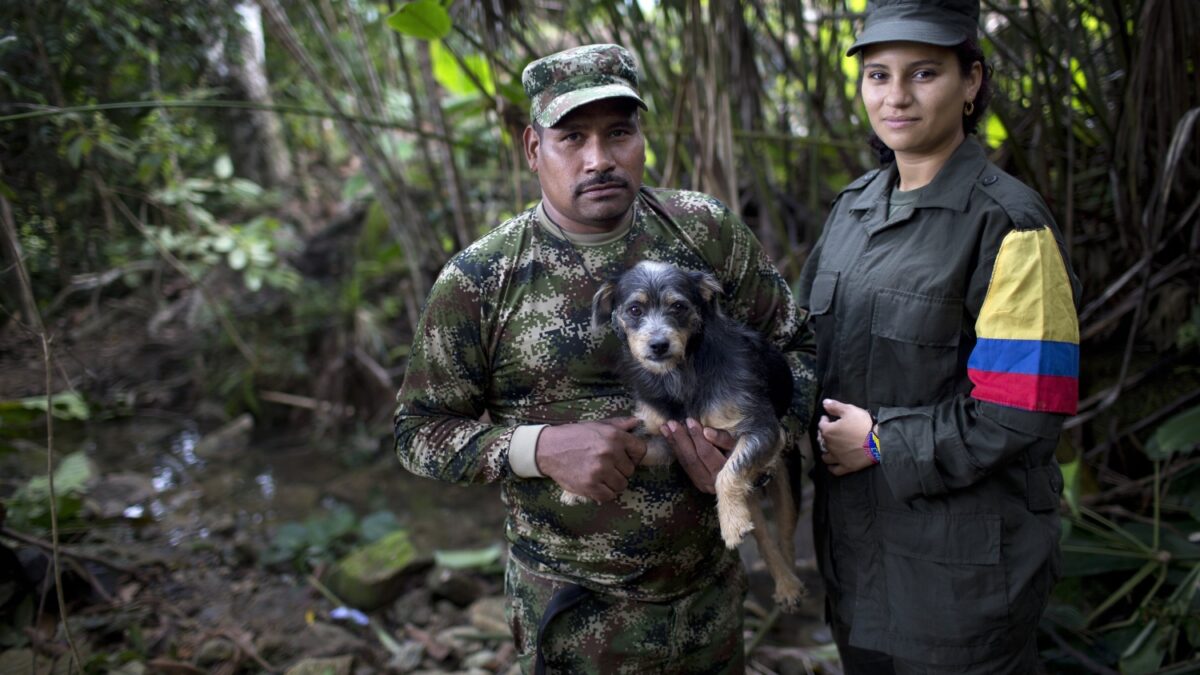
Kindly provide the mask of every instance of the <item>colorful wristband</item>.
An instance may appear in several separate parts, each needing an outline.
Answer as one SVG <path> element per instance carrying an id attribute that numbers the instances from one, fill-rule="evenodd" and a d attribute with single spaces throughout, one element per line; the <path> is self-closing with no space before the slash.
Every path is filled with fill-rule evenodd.
<path id="1" fill-rule="evenodd" d="M 865 453 L 873 464 L 881 464 L 881 458 L 879 449 L 880 445 L 878 437 L 873 428 L 867 435 L 862 446 Z"/>

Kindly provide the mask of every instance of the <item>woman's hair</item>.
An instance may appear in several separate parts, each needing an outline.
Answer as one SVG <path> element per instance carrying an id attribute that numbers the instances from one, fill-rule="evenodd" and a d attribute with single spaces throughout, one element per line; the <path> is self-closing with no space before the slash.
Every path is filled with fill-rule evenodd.
<path id="1" fill-rule="evenodd" d="M 963 77 L 969 76 L 974 62 L 980 62 L 982 69 L 982 77 L 980 87 L 974 100 L 974 108 L 971 114 L 962 116 L 963 132 L 968 135 L 975 133 L 988 107 L 993 95 L 992 81 L 993 67 L 988 64 L 979 43 L 974 39 L 969 39 L 950 48 L 956 54 Z M 882 165 L 893 162 L 895 158 L 894 153 L 873 130 L 869 133 L 868 142 L 878 155 Z"/>

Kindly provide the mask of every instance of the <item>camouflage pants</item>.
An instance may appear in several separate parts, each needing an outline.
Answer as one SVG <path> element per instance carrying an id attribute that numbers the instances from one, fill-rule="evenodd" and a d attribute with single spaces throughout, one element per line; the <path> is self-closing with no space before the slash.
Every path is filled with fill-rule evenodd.
<path id="1" fill-rule="evenodd" d="M 548 626 L 542 644 L 547 672 L 576 674 L 655 673 L 687 675 L 742 673 L 744 669 L 742 619 L 746 581 L 740 564 L 733 564 L 710 584 L 685 597 L 667 603 L 652 603 L 592 593 L 556 617 Z M 517 648 L 523 673 L 533 673 L 539 623 L 553 594 L 568 584 L 533 573 L 510 556 L 506 573 L 507 615 Z"/>

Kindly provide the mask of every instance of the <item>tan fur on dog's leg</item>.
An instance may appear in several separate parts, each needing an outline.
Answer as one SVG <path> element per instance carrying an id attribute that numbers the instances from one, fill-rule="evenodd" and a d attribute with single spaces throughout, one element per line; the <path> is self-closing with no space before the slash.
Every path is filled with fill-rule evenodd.
<path id="1" fill-rule="evenodd" d="M 780 549 L 778 540 L 770 535 L 762 507 L 753 494 L 748 504 L 754 526 L 753 533 L 761 555 L 775 584 L 773 599 L 783 612 L 792 613 L 798 609 L 802 598 L 807 595 L 807 589 L 794 572 L 794 557 L 786 554 Z M 784 550 L 791 550 L 790 546 Z"/>
<path id="2" fill-rule="evenodd" d="M 560 497 L 560 502 L 566 505 L 576 505 L 585 504 L 591 502 L 589 498 L 563 489 L 562 495 Z"/>
<path id="3" fill-rule="evenodd" d="M 739 545 L 746 534 L 753 529 L 752 515 L 746 501 L 751 497 L 751 487 L 743 477 L 734 473 L 728 463 L 718 474 L 715 481 L 718 501 L 718 515 L 722 537 L 727 547 L 732 550 Z"/>
<path id="4" fill-rule="evenodd" d="M 796 555 L 795 542 L 795 533 L 797 525 L 797 512 L 786 463 L 781 455 L 775 462 L 774 478 L 771 483 L 772 498 L 776 508 L 778 528 L 778 546 L 787 558 L 794 560 Z"/>

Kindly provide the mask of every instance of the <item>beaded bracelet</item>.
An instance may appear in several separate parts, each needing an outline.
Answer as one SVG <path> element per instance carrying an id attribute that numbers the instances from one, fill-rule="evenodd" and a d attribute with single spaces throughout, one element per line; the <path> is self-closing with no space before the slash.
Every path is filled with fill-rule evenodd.
<path id="1" fill-rule="evenodd" d="M 880 443 L 874 428 L 865 437 L 862 447 L 865 453 L 874 465 L 881 464 L 881 458 L 879 449 Z"/>

